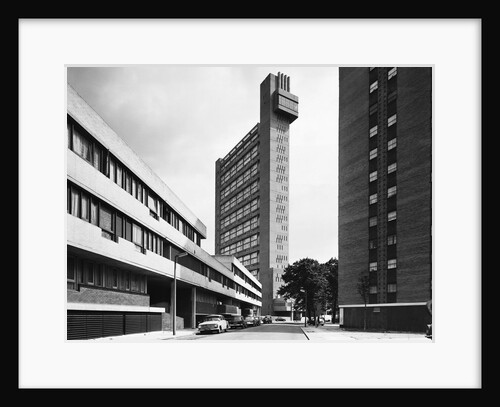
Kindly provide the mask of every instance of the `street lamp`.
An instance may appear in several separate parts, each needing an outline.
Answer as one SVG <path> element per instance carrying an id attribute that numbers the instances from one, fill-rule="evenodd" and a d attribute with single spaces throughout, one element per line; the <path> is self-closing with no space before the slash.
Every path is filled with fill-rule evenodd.
<path id="1" fill-rule="evenodd" d="M 172 304 L 173 311 L 172 314 L 172 332 L 175 337 L 176 333 L 176 298 L 177 292 L 176 294 L 177 289 L 176 276 L 176 270 L 177 262 L 178 258 L 184 257 L 188 255 L 190 253 L 184 252 L 183 253 L 177 254 L 174 257 L 174 286 Z"/>

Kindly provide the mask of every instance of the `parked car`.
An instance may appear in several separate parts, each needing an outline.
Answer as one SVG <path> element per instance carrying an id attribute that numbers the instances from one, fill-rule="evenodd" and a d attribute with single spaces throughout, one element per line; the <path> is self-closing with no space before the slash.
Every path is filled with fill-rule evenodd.
<path id="1" fill-rule="evenodd" d="M 278 317 L 274 320 L 277 321 L 286 321 L 286 319 L 282 317 Z"/>
<path id="2" fill-rule="evenodd" d="M 242 329 L 247 327 L 247 324 L 245 320 L 242 315 L 238 315 L 236 316 L 230 316 L 226 318 L 229 324 L 229 326 L 231 329 L 236 328 L 240 328 Z"/>
<path id="3" fill-rule="evenodd" d="M 244 317 L 244 320 L 247 326 L 255 326 L 255 323 L 254 316 L 250 315 Z"/>
<path id="4" fill-rule="evenodd" d="M 272 317 L 270 315 L 266 315 L 266 317 L 265 315 L 262 321 L 265 324 L 272 323 Z"/>
<path id="5" fill-rule="evenodd" d="M 204 321 L 198 325 L 199 333 L 212 332 L 220 333 L 222 332 L 226 332 L 229 327 L 228 322 L 222 315 L 216 314 L 212 314 L 205 317 Z"/>

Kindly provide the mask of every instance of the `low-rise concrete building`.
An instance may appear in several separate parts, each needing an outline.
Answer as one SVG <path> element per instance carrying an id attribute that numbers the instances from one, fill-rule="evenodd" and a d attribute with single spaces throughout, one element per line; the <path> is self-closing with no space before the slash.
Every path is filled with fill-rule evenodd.
<path id="1" fill-rule="evenodd" d="M 83 339 L 168 329 L 172 328 L 173 298 L 176 298 L 176 328 L 195 328 L 204 315 L 213 313 L 236 314 L 247 308 L 260 309 L 262 302 L 262 284 L 233 256 L 215 257 L 201 248 L 201 240 L 206 237 L 206 227 L 175 194 L 126 144 L 83 99 L 68 84 L 67 95 L 67 339 Z M 174 296 L 174 270 L 176 279 L 176 287 Z"/>

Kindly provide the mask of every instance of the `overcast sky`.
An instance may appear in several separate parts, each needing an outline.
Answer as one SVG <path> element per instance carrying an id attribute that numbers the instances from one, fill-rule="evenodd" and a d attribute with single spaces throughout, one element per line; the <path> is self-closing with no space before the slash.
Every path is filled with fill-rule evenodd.
<path id="1" fill-rule="evenodd" d="M 338 126 L 338 69 L 334 66 L 262 66 L 250 65 L 228 66 L 133 65 L 116 67 L 68 67 L 67 81 L 149 167 L 161 178 L 207 227 L 207 238 L 202 243 L 202 248 L 214 255 L 215 209 L 215 162 L 226 155 L 259 121 L 260 84 L 268 74 L 282 72 L 290 77 L 290 91 L 299 97 L 299 117 L 290 127 L 289 263 L 308 257 L 324 262 L 333 257 L 338 258 L 337 220 Z"/>

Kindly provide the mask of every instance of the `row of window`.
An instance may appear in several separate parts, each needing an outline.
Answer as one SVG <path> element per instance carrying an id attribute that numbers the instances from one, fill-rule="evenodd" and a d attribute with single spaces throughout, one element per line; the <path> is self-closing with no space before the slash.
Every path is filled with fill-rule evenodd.
<path id="1" fill-rule="evenodd" d="M 280 94 L 279 97 L 279 105 L 283 106 L 287 108 L 296 112 L 298 112 L 298 103 L 282 96 Z"/>
<path id="2" fill-rule="evenodd" d="M 161 237 L 131 219 L 82 189 L 68 182 L 68 213 L 101 228 L 103 237 L 116 241 L 120 238 L 127 240 L 135 244 L 138 250 L 144 253 L 147 250 L 166 257 L 170 257 L 166 254 L 164 255 L 165 246 Z"/>
<path id="3" fill-rule="evenodd" d="M 172 244 L 165 239 L 129 218 L 121 212 L 99 200 L 99 199 L 73 184 L 69 183 L 68 188 L 68 213 L 95 225 L 101 228 L 103 237 L 115 241 L 122 238 L 135 244 L 137 250 L 145 254 L 146 250 L 171 260 L 175 259 L 175 255 L 181 253 L 182 249 Z M 210 281 L 214 280 L 222 284 L 231 288 L 233 283 L 221 273 L 211 268 L 192 256 L 187 256 L 179 259 L 179 264 L 207 277 Z"/>
<path id="4" fill-rule="evenodd" d="M 259 234 L 255 234 L 244 239 L 234 243 L 221 249 L 221 255 L 231 255 L 235 253 L 243 251 L 256 246 L 259 244 Z"/>
<path id="5" fill-rule="evenodd" d="M 162 218 L 198 245 L 201 243 L 201 236 L 196 232 L 194 228 L 190 225 L 165 202 L 161 199 L 125 166 L 106 149 L 102 146 L 86 131 L 68 116 L 67 124 L 68 138 L 68 148 L 85 160 L 123 189 L 150 209 L 150 214 L 156 219 Z"/>
<path id="6" fill-rule="evenodd" d="M 230 194 L 258 173 L 258 163 L 255 163 L 252 167 L 247 170 L 227 187 L 222 190 L 221 191 L 221 198 L 224 198 Z"/>
<path id="7" fill-rule="evenodd" d="M 228 226 L 251 213 L 255 211 L 259 208 L 260 200 L 256 198 L 242 207 L 237 210 L 221 220 L 221 229 L 222 229 Z"/>
<path id="8" fill-rule="evenodd" d="M 250 285 L 260 291 L 261 291 L 260 287 L 255 283 L 245 274 L 237 267 L 236 267 L 233 263 L 232 268 L 233 273 L 245 281 L 245 283 Z"/>
<path id="9" fill-rule="evenodd" d="M 395 137 L 387 142 L 387 149 L 390 150 L 391 150 L 397 147 L 397 140 Z M 377 157 L 378 155 L 378 148 L 376 148 L 369 151 L 369 159 L 371 160 Z"/>
<path id="10" fill-rule="evenodd" d="M 245 233 L 258 227 L 259 225 L 259 216 L 256 216 L 240 224 L 226 232 L 221 235 L 221 245 L 228 241 Z"/>
<path id="11" fill-rule="evenodd" d="M 389 284 L 387 284 L 387 292 L 390 293 L 395 293 L 397 290 L 397 284 L 393 283 Z M 378 287 L 376 286 L 370 286 L 369 289 L 369 294 L 377 294 L 378 292 Z"/>
<path id="12" fill-rule="evenodd" d="M 284 145 L 278 144 L 276 148 L 277 153 L 281 154 L 285 154 L 286 152 L 286 146 Z"/>
<path id="13" fill-rule="evenodd" d="M 397 259 L 389 259 L 387 262 L 387 269 L 393 269 L 397 268 Z M 370 272 L 379 270 L 378 269 L 378 262 L 370 262 L 369 265 L 369 270 Z"/>
<path id="14" fill-rule="evenodd" d="M 248 254 L 244 255 L 245 256 L 238 257 L 238 259 L 242 264 L 242 265 L 246 267 L 251 265 L 259 263 L 259 251 Z"/>
<path id="15" fill-rule="evenodd" d="M 397 186 L 392 186 L 387 189 L 387 198 L 389 198 L 396 195 L 397 191 Z M 369 196 L 369 205 L 377 203 L 378 199 L 378 194 L 376 193 Z"/>
<path id="16" fill-rule="evenodd" d="M 254 158 L 258 155 L 258 149 L 259 147 L 257 143 L 249 152 L 226 172 L 221 178 L 221 185 L 223 185 L 239 171 Z"/>
<path id="17" fill-rule="evenodd" d="M 397 211 L 392 211 L 387 214 L 387 220 L 389 221 L 393 221 L 397 219 Z M 377 216 L 374 216 L 369 218 L 369 225 L 370 227 L 378 225 L 377 224 Z"/>
<path id="18" fill-rule="evenodd" d="M 387 76 L 388 80 L 389 80 L 395 76 L 397 75 L 397 67 L 393 67 L 387 71 Z M 370 89 L 372 89 L 372 87 L 374 87 L 373 91 L 374 90 L 378 88 L 378 82 L 377 80 L 370 85 Z M 371 71 L 376 68 L 373 67 L 370 67 L 369 70 Z"/>
<path id="19" fill-rule="evenodd" d="M 397 242 L 397 236 L 395 235 L 391 235 L 387 236 L 387 246 L 391 246 L 396 244 Z M 378 240 L 376 239 L 371 239 L 373 240 L 369 240 L 369 249 L 375 249 L 377 248 Z"/>
<path id="20" fill-rule="evenodd" d="M 255 193 L 259 190 L 259 184 L 257 180 L 250 185 L 231 198 L 231 199 L 221 205 L 221 214 L 223 214 L 231 209 Z"/>
<path id="21" fill-rule="evenodd" d="M 224 162 L 221 167 L 221 171 L 224 171 L 244 150 L 242 147 L 245 144 L 250 144 L 256 140 L 259 136 L 258 131 L 258 125 L 256 125 L 223 159 Z"/>
<path id="22" fill-rule="evenodd" d="M 77 289 L 80 284 L 117 290 L 141 293 L 146 293 L 147 289 L 147 281 L 146 276 L 98 263 L 85 260 L 72 256 L 68 256 L 67 261 L 67 289 Z"/>

